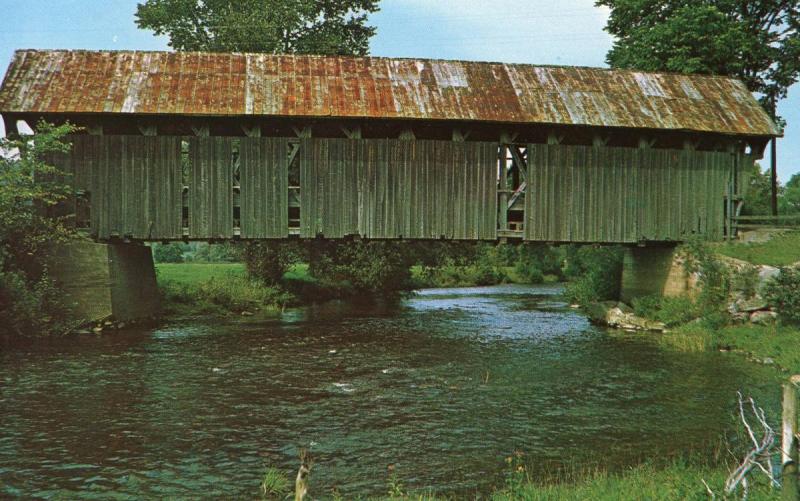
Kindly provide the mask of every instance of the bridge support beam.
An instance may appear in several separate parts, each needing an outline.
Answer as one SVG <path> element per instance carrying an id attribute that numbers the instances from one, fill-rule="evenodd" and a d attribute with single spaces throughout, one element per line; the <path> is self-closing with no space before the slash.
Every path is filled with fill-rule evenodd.
<path id="1" fill-rule="evenodd" d="M 671 245 L 663 246 L 637 247 L 627 247 L 624 259 L 620 299 L 624 302 L 629 304 L 634 298 L 652 295 L 658 295 L 666 297 L 673 297 L 690 294 L 693 290 L 690 281 L 685 272 L 682 260 L 678 258 L 675 246 Z"/>
<path id="2" fill-rule="evenodd" d="M 106 244 L 83 241 L 77 241 L 59 245 L 56 250 L 54 260 L 49 269 L 50 275 L 64 291 L 65 301 L 75 321 L 95 322 L 111 318 L 116 321 L 126 322 L 151 318 L 159 315 L 159 296 L 150 246 L 132 244 Z"/>

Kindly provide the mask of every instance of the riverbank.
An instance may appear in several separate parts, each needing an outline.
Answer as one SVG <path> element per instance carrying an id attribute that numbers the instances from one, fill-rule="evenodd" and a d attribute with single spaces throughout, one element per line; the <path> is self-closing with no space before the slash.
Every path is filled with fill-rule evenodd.
<path id="1" fill-rule="evenodd" d="M 493 495 L 493 501 L 507 501 L 523 499 L 527 501 L 635 501 L 644 500 L 681 501 L 689 499 L 705 500 L 710 498 L 704 483 L 704 480 L 719 497 L 729 473 L 728 467 L 704 467 L 683 463 L 676 463 L 667 467 L 657 467 L 649 465 L 643 465 L 618 475 L 601 472 L 586 475 L 576 480 L 560 480 L 547 484 L 525 482 L 518 486 L 504 489 Z M 772 488 L 765 482 L 758 479 L 749 486 L 748 500 L 774 500 L 780 496 L 780 491 Z"/>
<path id="2" fill-rule="evenodd" d="M 359 295 L 348 283 L 328 284 L 321 282 L 310 275 L 308 265 L 303 263 L 293 265 L 284 275 L 280 286 L 267 286 L 261 281 L 250 278 L 243 263 L 156 263 L 157 280 L 162 299 L 163 314 L 167 317 L 247 315 L 251 313 L 274 314 L 289 306 L 299 306 L 331 300 L 352 298 Z M 411 266 L 410 289 L 468 287 L 507 284 L 530 284 L 530 277 L 524 277 L 512 266 L 488 268 L 476 265 L 436 267 Z M 543 275 L 536 283 L 557 283 L 559 279 L 556 275 Z"/>
<path id="3" fill-rule="evenodd" d="M 162 301 L 162 314 L 166 317 L 179 317 L 209 315 L 222 316 L 234 314 L 239 315 L 251 315 L 256 313 L 277 314 L 293 299 L 282 288 L 270 287 L 248 277 L 244 265 L 239 263 L 188 263 L 186 264 L 156 264 L 156 270 L 158 285 Z"/>

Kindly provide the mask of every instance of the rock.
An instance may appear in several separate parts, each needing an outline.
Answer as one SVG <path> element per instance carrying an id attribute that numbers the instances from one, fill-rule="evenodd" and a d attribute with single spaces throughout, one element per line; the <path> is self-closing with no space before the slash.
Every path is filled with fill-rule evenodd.
<path id="1" fill-rule="evenodd" d="M 252 316 L 255 314 L 249 311 L 242 311 L 241 314 L 241 316 Z"/>
<path id="2" fill-rule="evenodd" d="M 586 306 L 585 311 L 590 320 L 597 323 L 620 329 L 633 330 L 664 331 L 666 326 L 663 323 L 649 320 L 635 315 L 630 307 L 622 303 L 611 301 L 592 303 Z"/>
<path id="3" fill-rule="evenodd" d="M 745 299 L 738 299 L 734 304 L 735 310 L 739 312 L 745 312 L 749 313 L 757 311 L 766 309 L 768 305 L 766 300 L 758 294 L 757 294 L 751 298 Z"/>
<path id="4" fill-rule="evenodd" d="M 761 325 L 766 325 L 774 323 L 777 319 L 778 315 L 776 312 L 770 311 L 756 311 L 751 314 L 750 318 L 750 322 L 754 324 Z"/>
<path id="5" fill-rule="evenodd" d="M 758 293 L 763 292 L 764 288 L 769 281 L 776 277 L 780 274 L 780 270 L 775 267 L 764 265 L 759 266 L 759 275 L 757 289 Z"/>
<path id="6" fill-rule="evenodd" d="M 88 329 L 78 329 L 73 331 L 74 334 L 82 334 L 80 335 L 91 334 L 92 332 L 92 331 Z"/>
<path id="7" fill-rule="evenodd" d="M 97 333 L 97 334 L 102 333 L 103 329 L 103 327 L 101 326 L 97 326 L 92 329 L 92 332 Z"/>
<path id="8" fill-rule="evenodd" d="M 126 326 L 125 322 L 119 322 L 117 325 L 117 329 L 124 329 Z"/>
<path id="9" fill-rule="evenodd" d="M 744 312 L 734 311 L 736 312 L 731 312 L 732 314 L 732 319 L 734 323 L 745 323 L 749 321 L 750 317 L 750 313 Z"/>
<path id="10" fill-rule="evenodd" d="M 762 362 L 765 365 L 772 365 L 775 363 L 774 359 L 770 358 L 771 357 L 767 357 L 763 359 Z"/>

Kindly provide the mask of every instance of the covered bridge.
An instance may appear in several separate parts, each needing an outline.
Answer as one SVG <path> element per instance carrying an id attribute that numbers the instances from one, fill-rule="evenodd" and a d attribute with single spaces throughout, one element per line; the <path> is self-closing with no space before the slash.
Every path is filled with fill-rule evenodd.
<path id="1" fill-rule="evenodd" d="M 17 132 L 18 121 L 73 122 L 84 130 L 73 138 L 73 152 L 50 159 L 73 177 L 75 222 L 99 241 L 190 240 L 340 237 L 490 240 L 508 238 L 552 242 L 640 243 L 680 241 L 694 234 L 717 240 L 726 234 L 755 158 L 760 158 L 767 141 L 781 132 L 740 81 L 723 77 L 658 74 L 590 68 L 411 59 L 121 51 L 17 50 L 0 89 L 0 108 L 8 133 Z"/>

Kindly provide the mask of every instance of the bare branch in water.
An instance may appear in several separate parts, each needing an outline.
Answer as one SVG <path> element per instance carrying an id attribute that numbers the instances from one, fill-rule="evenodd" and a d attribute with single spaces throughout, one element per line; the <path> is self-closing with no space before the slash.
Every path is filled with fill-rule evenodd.
<path id="1" fill-rule="evenodd" d="M 779 487 L 780 483 L 774 476 L 772 465 L 772 456 L 775 452 L 775 431 L 768 425 L 764 410 L 756 405 L 752 397 L 744 400 L 741 392 L 737 392 L 739 413 L 740 419 L 752 443 L 752 447 L 738 466 L 730 475 L 725 483 L 724 491 L 726 495 L 734 494 L 741 486 L 743 499 L 747 498 L 749 488 L 748 475 L 756 468 L 762 472 L 769 478 L 771 485 Z M 748 414 L 755 418 L 756 424 L 761 429 L 760 438 L 748 420 Z M 749 413 L 746 409 L 746 403 L 749 404 Z"/>

